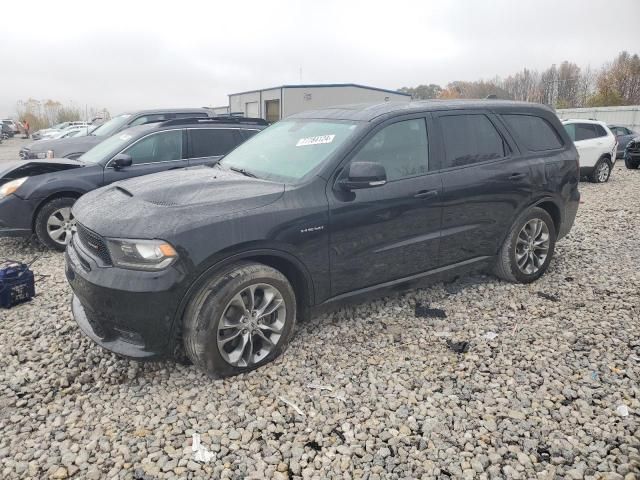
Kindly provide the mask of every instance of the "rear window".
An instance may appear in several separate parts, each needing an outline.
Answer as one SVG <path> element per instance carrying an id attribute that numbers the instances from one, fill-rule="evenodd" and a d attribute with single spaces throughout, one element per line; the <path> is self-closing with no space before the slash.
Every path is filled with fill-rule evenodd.
<path id="1" fill-rule="evenodd" d="M 502 117 L 510 128 L 513 130 L 518 138 L 528 150 L 537 151 L 553 150 L 562 147 L 562 143 L 554 128 L 543 118 L 531 115 L 512 114 L 508 115 L 502 115 Z"/>
<path id="2" fill-rule="evenodd" d="M 484 114 L 468 114 L 464 115 L 452 115 L 440 117 L 446 152 L 446 167 L 462 166 L 505 157 L 505 146 L 502 138 L 490 120 Z"/>

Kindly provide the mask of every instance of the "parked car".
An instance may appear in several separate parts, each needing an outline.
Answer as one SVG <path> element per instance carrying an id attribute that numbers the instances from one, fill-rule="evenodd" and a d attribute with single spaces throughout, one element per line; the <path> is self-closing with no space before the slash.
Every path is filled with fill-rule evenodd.
<path id="1" fill-rule="evenodd" d="M 615 136 L 618 143 L 616 154 L 616 158 L 624 158 L 624 154 L 627 144 L 635 137 L 639 134 L 635 132 L 624 126 L 614 125 L 608 125 L 608 127 Z"/>
<path id="2" fill-rule="evenodd" d="M 156 172 L 215 162 L 223 155 L 263 128 L 266 123 L 240 119 L 234 120 L 227 119 L 221 120 L 196 118 L 192 119 L 175 119 L 161 123 L 143 125 L 131 128 L 107 139 L 77 159 L 56 159 L 41 161 L 19 161 L 0 164 L 0 236 L 31 236 L 34 232 L 42 244 L 53 249 L 64 250 L 76 225 L 70 209 L 76 200 L 84 193 L 115 181 Z M 126 217 L 128 212 L 122 211 L 122 215 Z"/>
<path id="3" fill-rule="evenodd" d="M 11 138 L 15 135 L 10 125 L 3 122 L 1 123 L 0 124 L 0 134 L 4 136 L 6 138 Z"/>
<path id="4" fill-rule="evenodd" d="M 574 142 L 579 154 L 580 170 L 581 177 L 587 177 L 592 183 L 603 183 L 609 180 L 616 159 L 617 143 L 616 138 L 604 122 L 594 120 L 576 119 L 562 121 L 569 136 Z"/>
<path id="5" fill-rule="evenodd" d="M 627 143 L 627 145 L 624 156 L 625 162 L 625 166 L 629 169 L 638 169 L 640 165 L 640 136 L 637 136 Z"/>
<path id="6" fill-rule="evenodd" d="M 130 113 L 125 113 L 115 117 L 101 125 L 89 135 L 79 138 L 74 138 L 50 140 L 43 142 L 31 144 L 22 148 L 19 153 L 21 159 L 63 158 L 76 159 L 105 139 L 130 127 L 153 122 L 160 122 L 173 119 L 203 117 L 209 117 L 207 109 L 197 108 L 189 108 L 187 109 L 164 109 L 146 110 Z"/>
<path id="7" fill-rule="evenodd" d="M 10 136 L 11 137 L 12 137 L 19 133 L 19 128 L 17 124 L 14 120 L 10 119 L 2 119 L 2 124 L 8 127 L 7 132 Z"/>
<path id="8" fill-rule="evenodd" d="M 88 125 L 78 126 L 76 125 L 67 127 L 61 130 L 52 130 L 44 134 L 42 139 L 50 140 L 55 139 L 75 137 L 88 135 L 98 127 L 91 125 L 86 124 Z"/>
<path id="9" fill-rule="evenodd" d="M 545 106 L 518 102 L 488 101 L 389 102 L 372 106 L 357 105 L 299 113 L 275 123 L 224 157 L 214 168 L 189 169 L 119 182 L 85 195 L 73 207 L 77 228 L 66 251 L 66 275 L 74 293 L 71 309 L 81 330 L 98 344 L 121 355 L 139 359 L 171 355 L 183 343 L 190 360 L 213 376 L 233 375 L 259 367 L 283 353 L 301 312 L 354 297 L 475 269 L 493 268 L 506 281 L 529 283 L 539 278 L 547 269 L 557 243 L 572 227 L 579 203 L 579 171 L 577 150 L 555 114 Z"/>
<path id="10" fill-rule="evenodd" d="M 63 122 L 46 129 L 41 129 L 31 134 L 31 138 L 34 140 L 39 140 L 47 138 L 57 138 L 51 136 L 56 133 L 65 130 L 71 127 L 89 126 L 92 125 L 88 122 L 78 121 L 70 121 L 68 122 Z"/>

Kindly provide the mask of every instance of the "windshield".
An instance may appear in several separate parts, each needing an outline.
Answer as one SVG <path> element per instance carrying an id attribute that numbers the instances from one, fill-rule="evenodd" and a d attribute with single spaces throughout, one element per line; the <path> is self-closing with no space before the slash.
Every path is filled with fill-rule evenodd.
<path id="1" fill-rule="evenodd" d="M 322 163 L 353 134 L 359 124 L 354 122 L 333 120 L 300 119 L 298 120 L 283 120 L 269 127 L 232 151 L 219 162 L 222 167 L 233 169 L 242 170 L 259 178 L 287 182 L 296 182 Z"/>
<path id="2" fill-rule="evenodd" d="M 120 129 L 128 120 L 132 116 L 129 114 L 123 114 L 113 118 L 105 123 L 101 125 L 92 132 L 92 135 L 97 136 L 103 136 L 107 137 L 112 135 Z"/>
<path id="3" fill-rule="evenodd" d="M 98 163 L 120 150 L 127 144 L 132 137 L 132 135 L 125 133 L 121 133 L 121 134 L 109 137 L 82 155 L 79 160 L 89 163 Z"/>

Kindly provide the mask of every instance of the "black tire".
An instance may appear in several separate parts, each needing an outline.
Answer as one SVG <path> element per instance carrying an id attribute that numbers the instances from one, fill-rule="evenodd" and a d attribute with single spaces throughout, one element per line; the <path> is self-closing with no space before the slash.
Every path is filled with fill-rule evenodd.
<path id="1" fill-rule="evenodd" d="M 640 165 L 640 160 L 632 160 L 629 156 L 625 156 L 625 160 L 624 158 L 626 168 L 629 169 L 638 169 Z"/>
<path id="2" fill-rule="evenodd" d="M 35 232 L 37 237 L 41 244 L 51 249 L 59 251 L 64 251 L 66 247 L 66 243 L 62 244 L 52 237 L 47 227 L 49 220 L 54 214 L 62 209 L 71 208 L 75 202 L 77 198 L 69 197 L 59 197 L 49 201 L 40 208 L 35 220 Z M 65 240 L 70 237 L 70 231 L 65 232 Z"/>
<path id="3" fill-rule="evenodd" d="M 611 160 L 607 157 L 602 157 L 595 166 L 593 171 L 589 177 L 589 180 L 593 183 L 606 183 L 609 179 L 611 174 L 612 168 Z M 607 168 L 606 176 L 602 177 L 600 173 L 603 168 Z"/>
<path id="4" fill-rule="evenodd" d="M 198 367 L 214 378 L 231 376 L 253 370 L 273 360 L 284 352 L 294 332 L 297 306 L 294 290 L 288 280 L 280 271 L 261 263 L 239 262 L 217 273 L 196 293 L 187 306 L 183 319 L 183 339 L 185 351 L 190 360 Z M 281 295 L 287 313 L 283 315 L 284 323 L 279 338 L 268 354 L 258 348 L 257 360 L 251 364 L 240 366 L 232 364 L 225 359 L 218 344 L 220 338 L 218 328 L 225 312 L 231 307 L 232 299 L 249 287 L 256 284 L 261 284 L 274 287 Z M 250 333 L 249 337 L 258 345 L 265 347 L 258 335 Z M 264 358 L 259 358 L 260 353 L 265 354 Z M 242 333 L 238 328 L 238 334 Z"/>
<path id="5" fill-rule="evenodd" d="M 518 217 L 509 232 L 498 254 L 494 268 L 494 273 L 499 277 L 504 280 L 515 283 L 530 283 L 536 280 L 546 272 L 554 252 L 557 234 L 553 220 L 546 210 L 535 207 L 528 210 Z M 536 219 L 541 220 L 545 224 L 548 231 L 548 247 L 546 257 L 544 261 L 534 273 L 525 273 L 518 265 L 516 258 L 516 244 L 523 228 L 531 221 Z"/>

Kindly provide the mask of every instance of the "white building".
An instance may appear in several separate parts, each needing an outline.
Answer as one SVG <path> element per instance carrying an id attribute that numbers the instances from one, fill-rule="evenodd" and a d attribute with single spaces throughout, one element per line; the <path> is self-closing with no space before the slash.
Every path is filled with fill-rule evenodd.
<path id="1" fill-rule="evenodd" d="M 599 107 L 583 108 L 561 109 L 555 110 L 558 117 L 562 119 L 592 119 L 602 121 L 608 124 L 619 126 L 624 126 L 635 131 L 640 131 L 640 105 L 633 106 Z"/>
<path id="2" fill-rule="evenodd" d="M 302 111 L 338 105 L 358 103 L 381 103 L 387 101 L 407 101 L 411 99 L 410 95 L 391 90 L 354 84 L 315 84 L 311 85 L 286 85 L 265 89 L 229 94 L 229 113 L 233 115 L 243 115 L 249 117 L 263 118 L 271 123 L 288 116 Z"/>

